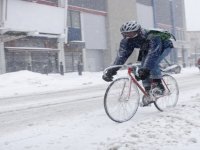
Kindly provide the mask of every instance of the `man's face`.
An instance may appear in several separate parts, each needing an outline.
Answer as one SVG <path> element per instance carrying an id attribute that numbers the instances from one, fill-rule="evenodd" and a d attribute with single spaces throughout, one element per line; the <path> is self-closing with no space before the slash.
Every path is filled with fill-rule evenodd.
<path id="1" fill-rule="evenodd" d="M 130 32 L 125 32 L 121 34 L 126 38 L 135 38 L 138 34 L 138 32 L 134 31 Z"/>

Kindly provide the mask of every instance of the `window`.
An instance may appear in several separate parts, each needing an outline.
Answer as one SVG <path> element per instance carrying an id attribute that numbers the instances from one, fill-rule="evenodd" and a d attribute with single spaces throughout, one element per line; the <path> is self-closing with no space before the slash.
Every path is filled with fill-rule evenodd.
<path id="1" fill-rule="evenodd" d="M 81 27 L 80 16 L 80 12 L 76 11 L 68 10 L 68 16 L 67 20 L 68 30 L 68 41 L 77 40 L 79 40 L 80 42 L 81 38 Z"/>
<path id="2" fill-rule="evenodd" d="M 106 11 L 106 0 L 68 0 L 68 4 L 70 5 L 77 6 L 85 8 L 86 8 L 102 11 Z"/>
<path id="3" fill-rule="evenodd" d="M 68 27 L 76 28 L 80 28 L 80 12 L 76 11 L 69 10 L 68 13 L 68 20 L 67 18 L 68 23 L 67 21 Z"/>

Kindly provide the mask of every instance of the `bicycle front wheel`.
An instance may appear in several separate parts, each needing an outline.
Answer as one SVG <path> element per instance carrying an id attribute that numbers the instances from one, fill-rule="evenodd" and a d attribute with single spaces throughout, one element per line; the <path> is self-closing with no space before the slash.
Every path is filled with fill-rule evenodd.
<path id="1" fill-rule="evenodd" d="M 109 118 L 114 121 L 120 123 L 130 120 L 133 117 L 137 110 L 139 105 L 139 101 L 140 97 L 139 96 L 139 92 L 137 86 L 128 78 L 119 78 L 115 80 L 108 86 L 108 87 L 105 93 L 104 98 L 104 105 L 105 111 Z"/>
<path id="2" fill-rule="evenodd" d="M 154 104 L 155 104 L 156 108 L 161 111 L 164 111 L 170 108 L 171 108 L 175 107 L 178 101 L 179 93 L 179 88 L 177 83 L 174 77 L 171 76 L 166 74 L 167 75 L 163 75 L 163 81 L 162 81 L 165 88 L 165 91 L 163 96 L 156 100 Z"/>

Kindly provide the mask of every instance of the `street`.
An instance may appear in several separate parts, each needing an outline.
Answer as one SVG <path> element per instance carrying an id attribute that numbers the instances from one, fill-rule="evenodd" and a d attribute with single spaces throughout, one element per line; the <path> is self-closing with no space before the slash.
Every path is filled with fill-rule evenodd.
<path id="1" fill-rule="evenodd" d="M 46 93 L 35 95 L 17 97 L 1 99 L 0 102 L 0 138 L 2 142 L 0 146 L 3 150 L 7 150 L 7 146 L 11 149 L 15 149 L 15 144 L 21 149 L 42 149 L 45 147 L 51 147 L 52 150 L 57 149 L 78 149 L 83 146 L 88 146 L 89 149 L 93 149 L 95 145 L 99 145 L 99 141 L 105 141 L 109 138 L 119 137 L 124 135 L 123 131 L 126 130 L 124 124 L 117 124 L 111 121 L 105 114 L 103 104 L 103 97 L 108 83 L 74 90 L 69 90 L 51 93 Z M 186 75 L 173 75 L 177 80 L 180 90 L 180 95 L 178 105 L 179 107 L 186 102 L 189 105 L 191 98 L 200 97 L 199 91 L 200 79 L 200 74 L 198 73 Z M 158 119 L 158 116 L 162 114 L 152 105 L 151 107 L 143 108 L 139 108 L 136 114 L 127 124 L 139 124 L 149 118 L 153 117 Z M 119 130 L 121 128 L 122 133 L 114 134 L 115 130 Z M 49 139 L 54 144 L 54 148 L 49 142 Z M 29 146 L 24 148 L 23 144 L 32 146 Z M 81 143 L 77 145 L 75 143 L 79 141 Z M 67 141 L 66 146 L 64 145 L 66 139 Z M 54 136 L 53 141 L 50 137 Z M 44 140 L 45 143 L 40 143 Z M 33 146 L 35 142 L 36 147 Z M 91 138 L 94 134 L 94 138 Z M 60 148 L 60 142 L 62 143 Z M 21 145 L 16 144 L 21 143 Z"/>

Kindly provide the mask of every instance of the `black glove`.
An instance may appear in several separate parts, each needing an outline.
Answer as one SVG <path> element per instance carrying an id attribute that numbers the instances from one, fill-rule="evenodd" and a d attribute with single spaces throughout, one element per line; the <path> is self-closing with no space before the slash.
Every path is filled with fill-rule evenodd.
<path id="1" fill-rule="evenodd" d="M 106 81 L 106 82 L 110 82 L 113 81 L 113 76 L 117 74 L 117 71 L 115 70 L 109 69 L 102 77 L 102 79 Z"/>
<path id="2" fill-rule="evenodd" d="M 143 80 L 147 79 L 150 75 L 150 70 L 146 68 L 140 68 L 138 71 L 139 78 L 142 80 Z"/>
<path id="3" fill-rule="evenodd" d="M 135 79 L 138 81 L 142 80 L 141 79 L 139 76 L 135 75 Z"/>

